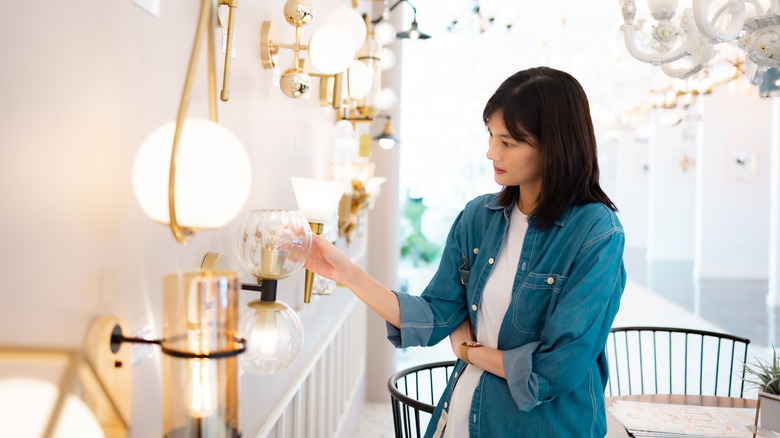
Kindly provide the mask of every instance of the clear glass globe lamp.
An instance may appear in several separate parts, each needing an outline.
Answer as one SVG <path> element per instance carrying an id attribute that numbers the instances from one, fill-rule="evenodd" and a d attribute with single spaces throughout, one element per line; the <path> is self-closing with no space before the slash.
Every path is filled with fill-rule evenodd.
<path id="1" fill-rule="evenodd" d="M 311 249 L 312 234 L 308 221 L 301 212 L 285 210 L 253 210 L 245 218 L 241 227 L 236 248 L 242 265 L 257 278 L 260 284 L 261 297 L 249 302 L 242 312 L 240 324 L 242 334 L 246 342 L 246 350 L 240 357 L 241 366 L 248 372 L 256 374 L 276 374 L 288 368 L 298 357 L 302 349 L 304 336 L 302 326 L 296 312 L 284 303 L 275 299 L 277 280 L 288 277 L 302 267 Z"/>

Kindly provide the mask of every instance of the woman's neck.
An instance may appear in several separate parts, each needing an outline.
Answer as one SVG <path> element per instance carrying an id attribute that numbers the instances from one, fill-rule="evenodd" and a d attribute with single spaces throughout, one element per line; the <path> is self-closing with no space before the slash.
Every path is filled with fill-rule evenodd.
<path id="1" fill-rule="evenodd" d="M 536 184 L 531 186 L 519 186 L 519 193 L 517 203 L 518 208 L 524 215 L 531 215 L 538 205 L 541 186 Z"/>

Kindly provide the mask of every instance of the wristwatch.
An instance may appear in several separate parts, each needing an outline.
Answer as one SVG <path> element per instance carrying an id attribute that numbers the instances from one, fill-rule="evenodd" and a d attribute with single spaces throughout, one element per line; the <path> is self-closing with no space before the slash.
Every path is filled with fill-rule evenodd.
<path id="1" fill-rule="evenodd" d="M 468 360 L 468 348 L 473 347 L 480 347 L 484 346 L 480 343 L 471 341 L 464 341 L 460 347 L 460 358 L 469 365 L 473 364 Z"/>

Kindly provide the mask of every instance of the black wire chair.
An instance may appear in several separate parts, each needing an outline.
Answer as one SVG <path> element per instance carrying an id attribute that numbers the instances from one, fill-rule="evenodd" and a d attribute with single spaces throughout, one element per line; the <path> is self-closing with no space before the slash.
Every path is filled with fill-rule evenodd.
<path id="1" fill-rule="evenodd" d="M 396 438 L 420 438 L 425 430 L 440 396 L 446 387 L 456 361 L 444 361 L 421 365 L 399 371 L 392 375 L 388 381 L 388 389 L 390 393 L 395 433 Z"/>
<path id="2" fill-rule="evenodd" d="M 743 397 L 744 388 L 745 364 L 750 340 L 728 334 L 692 329 L 661 327 L 616 327 L 611 329 L 606 346 L 606 353 L 609 366 L 609 378 L 606 396 L 638 394 L 693 394 Z"/>

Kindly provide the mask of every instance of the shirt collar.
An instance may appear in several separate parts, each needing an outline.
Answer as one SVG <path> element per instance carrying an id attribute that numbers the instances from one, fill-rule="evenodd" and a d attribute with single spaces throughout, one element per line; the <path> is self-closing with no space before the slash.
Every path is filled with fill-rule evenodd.
<path id="1" fill-rule="evenodd" d="M 511 209 L 516 205 L 512 204 L 506 206 L 502 206 L 498 205 L 498 196 L 494 196 L 485 206 L 487 208 L 491 210 L 504 210 L 504 215 L 508 218 L 511 213 Z M 571 212 L 571 207 L 566 209 L 556 221 L 554 221 L 554 224 L 560 227 L 564 226 Z M 532 214 L 529 218 L 529 224 L 533 222 L 534 218 Z"/>

